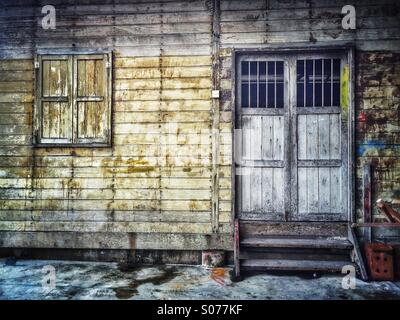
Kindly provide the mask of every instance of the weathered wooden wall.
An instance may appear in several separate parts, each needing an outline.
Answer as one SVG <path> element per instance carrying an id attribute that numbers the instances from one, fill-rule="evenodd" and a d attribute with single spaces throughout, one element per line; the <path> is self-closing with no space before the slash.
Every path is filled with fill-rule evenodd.
<path id="1" fill-rule="evenodd" d="M 379 164 L 376 195 L 388 201 L 399 201 L 399 62 L 400 46 L 399 5 L 396 0 L 371 0 L 353 1 L 357 11 L 357 30 L 341 29 L 341 9 L 348 1 L 321 0 L 254 1 L 222 0 L 220 4 L 220 34 L 217 47 L 212 33 L 214 14 L 213 1 L 82 0 L 52 1 L 57 11 L 57 29 L 44 31 L 41 27 L 41 7 L 47 1 L 31 0 L 3 0 L 0 8 L 0 246 L 79 248 L 202 249 L 233 249 L 231 234 L 232 94 L 232 48 L 298 45 L 342 44 L 353 43 L 357 51 L 357 116 L 364 110 L 368 120 L 364 123 L 357 121 L 357 165 L 368 159 Z M 114 51 L 113 90 L 113 148 L 32 148 L 33 79 L 33 55 L 37 52 Z M 215 103 L 211 98 L 211 88 L 221 87 L 221 103 Z M 169 138 L 177 138 L 179 146 L 165 145 Z M 219 140 L 212 139 L 212 128 L 219 130 Z M 358 188 L 356 195 L 359 203 L 362 194 Z M 361 175 L 358 170 L 357 182 Z"/>
<path id="2" fill-rule="evenodd" d="M 4 246 L 16 246 L 82 248 L 179 249 L 185 250 L 218 248 L 231 249 L 230 191 L 227 187 L 230 174 L 229 166 L 214 167 L 212 154 L 213 144 L 211 131 L 214 120 L 213 104 L 211 99 L 213 54 L 211 29 L 213 20 L 212 3 L 201 1 L 133 1 L 82 1 L 56 1 L 57 26 L 55 30 L 41 30 L 40 2 L 31 1 L 31 6 L 26 6 L 26 1 L 9 1 L 2 4 L 0 27 L 3 39 L 0 44 L 1 94 L 1 174 L 0 227 Z M 33 55 L 37 50 L 51 52 L 114 51 L 113 72 L 113 148 L 32 148 Z M 216 187 L 212 180 L 216 170 L 220 170 L 221 199 L 219 215 L 212 209 Z M 229 134 L 229 125 L 222 128 Z"/>

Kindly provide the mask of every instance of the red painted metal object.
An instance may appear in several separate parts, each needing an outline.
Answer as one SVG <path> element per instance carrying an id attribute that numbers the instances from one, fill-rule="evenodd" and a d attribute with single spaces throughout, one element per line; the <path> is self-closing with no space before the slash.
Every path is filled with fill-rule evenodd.
<path id="1" fill-rule="evenodd" d="M 365 244 L 365 249 L 370 275 L 371 280 L 382 281 L 394 281 L 394 251 L 392 246 L 380 243 L 371 243 L 369 244 Z"/>
<path id="2" fill-rule="evenodd" d="M 395 210 L 381 199 L 378 199 L 377 201 L 377 205 L 380 210 L 381 208 L 381 210 L 389 220 L 391 222 L 396 223 L 400 223 L 400 213 Z"/>
<path id="3" fill-rule="evenodd" d="M 398 280 L 400 280 L 400 245 L 395 245 L 394 248 L 394 270 L 395 278 Z"/>

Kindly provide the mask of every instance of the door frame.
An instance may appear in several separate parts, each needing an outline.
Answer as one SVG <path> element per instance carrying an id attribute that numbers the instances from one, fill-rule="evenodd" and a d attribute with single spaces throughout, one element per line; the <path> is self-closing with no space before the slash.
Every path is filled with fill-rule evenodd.
<path id="1" fill-rule="evenodd" d="M 237 195 L 237 190 L 238 180 L 236 176 L 236 161 L 235 157 L 236 149 L 236 143 L 235 130 L 237 126 L 236 112 L 238 107 L 238 99 L 236 99 L 238 81 L 236 75 L 238 57 L 241 55 L 258 54 L 269 55 L 286 54 L 307 53 L 311 54 L 340 52 L 347 55 L 347 59 L 349 67 L 348 90 L 348 107 L 345 111 L 347 118 L 347 164 L 347 194 L 348 194 L 346 207 L 347 211 L 347 221 L 351 222 L 355 222 L 355 135 L 355 65 L 354 61 L 355 53 L 355 47 L 351 45 L 338 46 L 337 44 L 329 44 L 327 45 L 316 45 L 312 47 L 304 47 L 296 45 L 283 47 L 278 45 L 265 47 L 251 48 L 233 48 L 232 53 L 231 78 L 232 84 L 231 92 L 232 102 L 231 114 L 232 122 L 232 159 L 231 176 L 232 182 L 231 186 L 232 200 L 232 208 L 233 218 L 238 218 L 238 200 L 240 199 Z M 288 220 L 285 214 L 285 220 Z M 279 222 L 285 222 L 280 220 Z"/>

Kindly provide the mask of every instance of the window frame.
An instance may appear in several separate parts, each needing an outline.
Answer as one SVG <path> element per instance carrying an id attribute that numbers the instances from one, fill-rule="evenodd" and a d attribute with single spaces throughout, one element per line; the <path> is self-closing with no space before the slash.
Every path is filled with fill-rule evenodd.
<path id="1" fill-rule="evenodd" d="M 112 147 L 112 52 L 105 52 L 103 53 L 37 53 L 34 60 L 35 74 L 34 114 L 33 133 L 33 145 L 36 147 Z M 78 138 L 78 99 L 77 93 L 78 73 L 78 65 L 77 61 L 83 59 L 102 59 L 104 63 L 103 77 L 104 81 L 104 94 L 103 99 L 99 100 L 99 97 L 85 97 L 84 101 L 104 101 L 106 105 L 105 108 L 106 116 L 104 138 Z M 67 97 L 70 110 L 71 122 L 68 127 L 71 131 L 71 136 L 67 138 L 43 138 L 43 111 L 42 102 L 65 100 L 65 98 L 61 97 L 48 98 L 43 96 L 43 61 L 47 60 L 68 60 L 68 84 L 69 92 Z"/>

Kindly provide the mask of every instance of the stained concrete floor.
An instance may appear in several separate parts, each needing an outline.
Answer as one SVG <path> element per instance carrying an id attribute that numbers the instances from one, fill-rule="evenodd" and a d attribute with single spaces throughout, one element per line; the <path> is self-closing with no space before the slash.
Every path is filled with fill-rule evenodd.
<path id="1" fill-rule="evenodd" d="M 316 299 L 400 299 L 400 283 L 388 282 L 371 282 L 367 283 L 357 280 L 355 289 L 342 289 L 342 275 L 325 275 L 315 278 L 307 274 L 288 275 L 260 274 L 245 277 L 243 281 L 231 283 L 229 275 L 229 268 L 208 270 L 198 266 L 156 266 L 134 267 L 112 263 L 76 262 L 33 260 L 12 260 L 0 259 L 0 299 L 111 299 L 214 299 Z M 53 266 L 55 271 L 55 287 L 43 288 L 42 283 L 44 279 L 43 266 Z"/>

